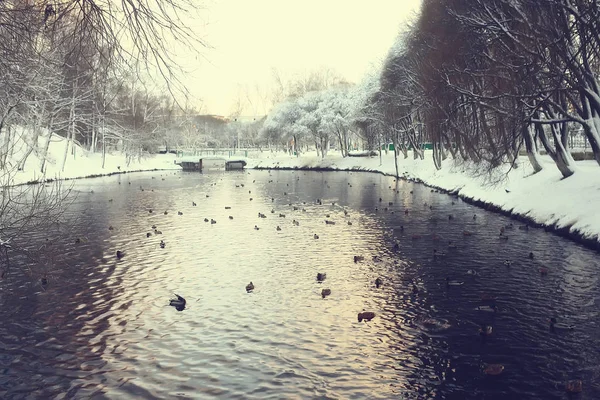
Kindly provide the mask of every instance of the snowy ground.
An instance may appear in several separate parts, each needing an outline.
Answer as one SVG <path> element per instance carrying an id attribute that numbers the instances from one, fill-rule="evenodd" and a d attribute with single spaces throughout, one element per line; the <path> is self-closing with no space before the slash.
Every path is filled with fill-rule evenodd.
<path id="1" fill-rule="evenodd" d="M 412 153 L 408 159 L 398 158 L 398 173 L 405 178 L 419 180 L 427 184 L 457 193 L 464 198 L 496 206 L 506 212 L 524 217 L 539 224 L 559 229 L 592 242 L 596 247 L 600 246 L 600 213 L 597 209 L 600 204 L 600 167 L 593 161 L 577 161 L 577 173 L 566 179 L 561 179 L 561 175 L 550 158 L 543 155 L 544 170 L 534 175 L 526 158 L 522 159 L 520 168 L 502 172 L 493 177 L 476 176 L 478 171 L 464 167 L 455 167 L 447 160 L 441 170 L 435 170 L 430 151 L 424 160 L 412 160 Z M 374 171 L 392 175 L 396 175 L 393 154 L 383 154 L 381 161 L 379 157 L 354 157 L 342 158 L 338 153 L 328 155 L 324 160 L 314 154 L 294 157 L 280 153 L 261 160 L 249 160 L 249 167 L 268 168 L 325 168 L 329 169 Z"/>
<path id="2" fill-rule="evenodd" d="M 33 151 L 28 157 L 23 170 L 16 171 L 16 166 L 26 152 L 28 145 L 22 141 L 17 141 L 12 148 L 12 156 L 8 158 L 8 163 L 13 166 L 11 176 L 3 175 L 3 184 L 9 184 L 13 185 L 46 179 L 69 179 L 110 174 L 120 172 L 129 172 L 159 169 L 181 169 L 178 165 L 173 164 L 177 157 L 173 154 L 157 155 L 147 155 L 139 159 L 134 157 L 128 166 L 126 157 L 123 153 L 106 154 L 105 164 L 102 168 L 102 153 L 91 153 L 76 145 L 74 155 L 71 148 L 68 149 L 67 157 L 64 169 L 63 164 L 66 140 L 54 134 L 48 151 L 45 176 L 41 172 L 41 156 L 37 151 Z M 38 150 L 44 147 L 46 140 L 42 135 L 38 142 Z"/>

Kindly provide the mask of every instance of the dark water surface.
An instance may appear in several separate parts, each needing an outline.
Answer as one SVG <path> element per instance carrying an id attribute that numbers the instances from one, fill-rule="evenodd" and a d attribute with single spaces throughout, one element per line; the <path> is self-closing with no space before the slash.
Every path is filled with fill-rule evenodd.
<path id="1" fill-rule="evenodd" d="M 78 197 L 67 213 L 70 225 L 53 228 L 59 238 L 47 243 L 45 234 L 30 238 L 32 247 L 45 246 L 41 262 L 0 282 L 0 399 L 60 398 L 159 398 L 304 399 L 308 398 L 515 399 L 566 399 L 565 380 L 583 379 L 583 392 L 573 398 L 600 399 L 599 254 L 540 229 L 506 229 L 507 241 L 498 237 L 499 228 L 512 222 L 425 187 L 374 174 L 337 172 L 250 171 L 221 173 L 140 173 L 75 182 Z M 173 292 L 187 298 L 187 308 L 180 313 L 168 304 Z M 550 331 L 549 317 L 577 326 L 573 331 Z M 482 371 L 488 363 L 505 365 L 503 374 L 491 377 Z M 358 323 L 356 314 L 364 310 L 377 313 L 373 321 Z M 493 326 L 493 333 L 483 341 L 477 332 L 482 324 Z M 493 302 L 482 298 L 496 297 L 497 313 L 476 310 Z M 463 286 L 446 286 L 446 278 L 464 282 Z M 145 237 L 154 224 L 163 234 Z M 324 283 L 316 282 L 316 272 L 328 273 Z M 250 280 L 256 285 L 253 294 L 244 290 Z M 331 288 L 331 296 L 321 299 L 322 288 Z M 39 280 L 45 272 L 49 280 L 45 288 Z M 374 287 L 377 276 L 384 280 L 380 289 Z M 117 249 L 126 252 L 121 260 L 115 256 Z M 365 256 L 362 262 L 354 263 L 354 255 Z"/>

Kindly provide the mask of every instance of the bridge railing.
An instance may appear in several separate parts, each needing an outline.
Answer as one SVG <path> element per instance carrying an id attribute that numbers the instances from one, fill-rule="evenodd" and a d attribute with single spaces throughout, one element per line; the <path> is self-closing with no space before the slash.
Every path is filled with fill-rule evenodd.
<path id="1" fill-rule="evenodd" d="M 238 148 L 234 149 L 230 148 L 211 148 L 207 149 L 177 149 L 177 158 L 186 157 L 198 157 L 217 156 L 229 158 L 260 158 L 263 153 L 269 150 L 263 150 L 262 152 L 256 148 Z"/>

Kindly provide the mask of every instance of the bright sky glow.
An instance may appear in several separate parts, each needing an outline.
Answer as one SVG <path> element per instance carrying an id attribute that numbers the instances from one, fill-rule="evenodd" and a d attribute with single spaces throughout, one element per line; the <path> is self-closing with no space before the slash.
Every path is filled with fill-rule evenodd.
<path id="1" fill-rule="evenodd" d="M 271 93 L 273 70 L 277 70 L 282 77 L 287 78 L 323 67 L 332 69 L 351 82 L 358 82 L 371 66 L 386 55 L 398 33 L 418 11 L 421 0 L 373 0 L 368 2 L 353 0 L 305 0 L 301 1 L 281 0 L 209 0 L 204 3 L 205 10 L 200 13 L 205 20 L 194 24 L 200 36 L 214 48 L 202 51 L 207 60 L 193 60 L 192 71 L 186 80 L 189 89 L 194 96 L 203 100 L 203 112 L 228 116 L 239 93 L 244 99 L 249 92 L 253 105 L 247 105 L 244 114 L 264 114 L 271 106 L 255 93 Z"/>

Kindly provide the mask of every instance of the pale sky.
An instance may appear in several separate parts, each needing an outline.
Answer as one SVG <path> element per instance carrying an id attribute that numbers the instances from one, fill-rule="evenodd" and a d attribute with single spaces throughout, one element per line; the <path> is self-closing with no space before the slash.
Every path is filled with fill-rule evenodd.
<path id="1" fill-rule="evenodd" d="M 323 67 L 332 69 L 351 82 L 358 82 L 371 66 L 384 58 L 399 32 L 418 10 L 422 0 L 372 0 L 368 2 L 355 0 L 208 0 L 203 3 L 202 20 L 194 23 L 194 30 L 214 48 L 201 51 L 206 60 L 196 57 L 188 67 L 193 69 L 185 80 L 192 95 L 203 100 L 204 112 L 228 116 L 239 93 L 243 96 L 250 91 L 255 106 L 247 106 L 244 114 L 264 114 L 269 105 L 257 99 L 256 92 L 270 93 L 273 80 L 273 69 L 277 69 L 282 77 L 287 78 Z"/>

